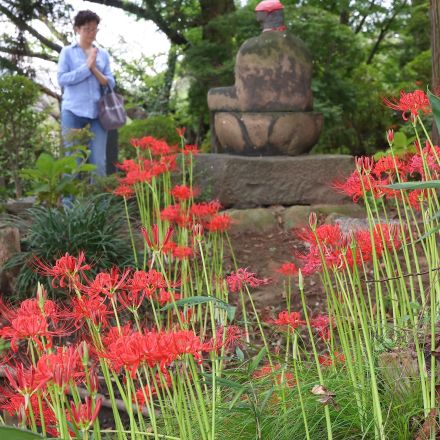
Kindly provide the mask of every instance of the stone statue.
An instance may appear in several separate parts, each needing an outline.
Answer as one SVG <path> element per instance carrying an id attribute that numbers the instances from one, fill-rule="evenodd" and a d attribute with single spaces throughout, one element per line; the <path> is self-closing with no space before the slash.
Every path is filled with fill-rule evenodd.
<path id="1" fill-rule="evenodd" d="M 313 99 L 311 89 L 312 60 L 309 51 L 301 40 L 287 33 L 284 25 L 283 6 L 278 0 L 265 0 L 256 5 L 256 20 L 262 24 L 263 30 L 262 34 L 246 41 L 240 48 L 236 58 L 235 75 L 235 86 L 215 88 L 208 91 L 208 105 L 211 112 L 211 128 L 213 136 L 214 149 L 220 153 L 231 153 L 245 155 L 287 155 L 294 156 L 308 152 L 318 140 L 322 128 L 323 118 L 321 114 L 313 112 Z"/>

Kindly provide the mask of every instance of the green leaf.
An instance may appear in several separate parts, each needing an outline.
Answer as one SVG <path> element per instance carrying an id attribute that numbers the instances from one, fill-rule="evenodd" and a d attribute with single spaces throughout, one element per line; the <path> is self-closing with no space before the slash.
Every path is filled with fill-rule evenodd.
<path id="1" fill-rule="evenodd" d="M 436 96 L 431 93 L 429 89 L 428 88 L 427 94 L 430 101 L 435 122 L 437 126 L 437 128 L 440 132 L 440 99 Z"/>
<path id="2" fill-rule="evenodd" d="M 417 243 L 423 240 L 433 234 L 439 231 L 440 231 L 440 225 L 437 225 L 437 226 L 428 231 L 417 240 L 416 243 Z"/>
<path id="3" fill-rule="evenodd" d="M 440 180 L 430 180 L 432 181 L 424 182 L 408 182 L 392 184 L 386 186 L 387 188 L 396 189 L 407 189 L 411 190 L 420 189 L 440 189 Z"/>
<path id="4" fill-rule="evenodd" d="M 232 389 L 239 390 L 246 390 L 246 386 L 245 388 L 241 383 L 237 382 L 221 377 L 216 377 L 216 384 L 224 386 Z M 211 384 L 213 381 L 213 375 L 208 373 L 202 373 L 202 377 L 203 375 Z"/>
<path id="5" fill-rule="evenodd" d="M 241 361 L 244 361 L 245 357 L 243 351 L 239 348 L 241 347 L 236 347 L 236 350 L 235 350 L 237 358 Z"/>
<path id="6" fill-rule="evenodd" d="M 165 311 L 170 309 L 174 307 L 174 305 L 178 307 L 182 307 L 186 305 L 190 306 L 203 304 L 213 302 L 215 307 L 219 308 L 223 310 L 226 310 L 228 318 L 231 321 L 235 318 L 236 307 L 214 297 L 202 296 L 197 296 L 195 297 L 188 298 L 175 301 L 174 303 L 170 303 L 160 309 L 160 311 Z"/>
<path id="7" fill-rule="evenodd" d="M 259 352 L 252 360 L 252 361 L 249 366 L 248 370 L 248 374 L 251 375 L 253 374 L 258 367 L 258 366 L 265 355 L 266 353 L 266 349 L 264 346 Z"/>
<path id="8" fill-rule="evenodd" d="M 6 440 L 34 440 L 43 439 L 43 437 L 30 431 L 24 430 L 17 428 L 9 426 L 4 425 L 0 425 L 0 438 Z"/>

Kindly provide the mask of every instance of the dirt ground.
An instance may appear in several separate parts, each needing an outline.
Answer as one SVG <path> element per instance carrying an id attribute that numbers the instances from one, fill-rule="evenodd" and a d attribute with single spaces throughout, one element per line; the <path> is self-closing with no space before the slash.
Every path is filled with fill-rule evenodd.
<path id="1" fill-rule="evenodd" d="M 258 278 L 271 278 L 271 284 L 252 290 L 256 306 L 264 320 L 272 318 L 280 311 L 286 309 L 286 303 L 283 286 L 284 277 L 276 271 L 283 263 L 290 262 L 299 263 L 294 254 L 304 251 L 303 243 L 295 237 L 295 233 L 278 230 L 274 230 L 267 234 L 243 233 L 230 233 L 231 240 L 238 266 L 245 268 L 256 274 Z M 304 278 L 306 301 L 311 313 L 314 314 L 325 311 L 325 296 L 318 275 Z M 292 310 L 302 311 L 298 287 L 294 285 L 292 299 Z"/>

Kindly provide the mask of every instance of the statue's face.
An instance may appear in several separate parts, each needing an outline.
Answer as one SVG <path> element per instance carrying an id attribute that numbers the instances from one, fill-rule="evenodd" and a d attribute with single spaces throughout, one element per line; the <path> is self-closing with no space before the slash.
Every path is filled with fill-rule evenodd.
<path id="1" fill-rule="evenodd" d="M 257 22 L 263 25 L 264 22 L 268 14 L 264 11 L 260 11 L 256 12 L 256 18 Z"/>

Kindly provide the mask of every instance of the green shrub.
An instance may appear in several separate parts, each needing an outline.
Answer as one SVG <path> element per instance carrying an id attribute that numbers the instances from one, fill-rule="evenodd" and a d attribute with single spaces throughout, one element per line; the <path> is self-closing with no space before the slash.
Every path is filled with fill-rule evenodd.
<path id="1" fill-rule="evenodd" d="M 140 138 L 146 136 L 152 136 L 158 139 L 162 139 L 166 141 L 171 145 L 179 142 L 179 138 L 175 129 L 176 125 L 174 120 L 172 117 L 163 115 L 158 115 L 140 120 L 135 120 L 121 128 L 119 132 L 119 139 L 120 153 L 122 158 L 133 157 L 133 148 L 130 144 L 130 139 L 135 138 Z"/>
<path id="2" fill-rule="evenodd" d="M 43 282 L 46 287 L 50 285 L 45 278 L 35 273 L 34 262 L 36 257 L 48 264 L 52 264 L 67 252 L 75 257 L 80 251 L 84 251 L 87 261 L 92 264 L 96 272 L 111 268 L 116 265 L 120 267 L 133 265 L 132 250 L 124 233 L 125 219 L 125 213 L 122 201 L 109 194 L 102 194 L 86 200 L 74 202 L 71 208 L 49 208 L 41 206 L 34 207 L 28 210 L 30 225 L 21 243 L 22 251 L 16 254 L 4 265 L 3 269 L 20 268 L 16 282 L 16 288 L 17 296 L 26 296 L 34 290 L 38 281 Z"/>

